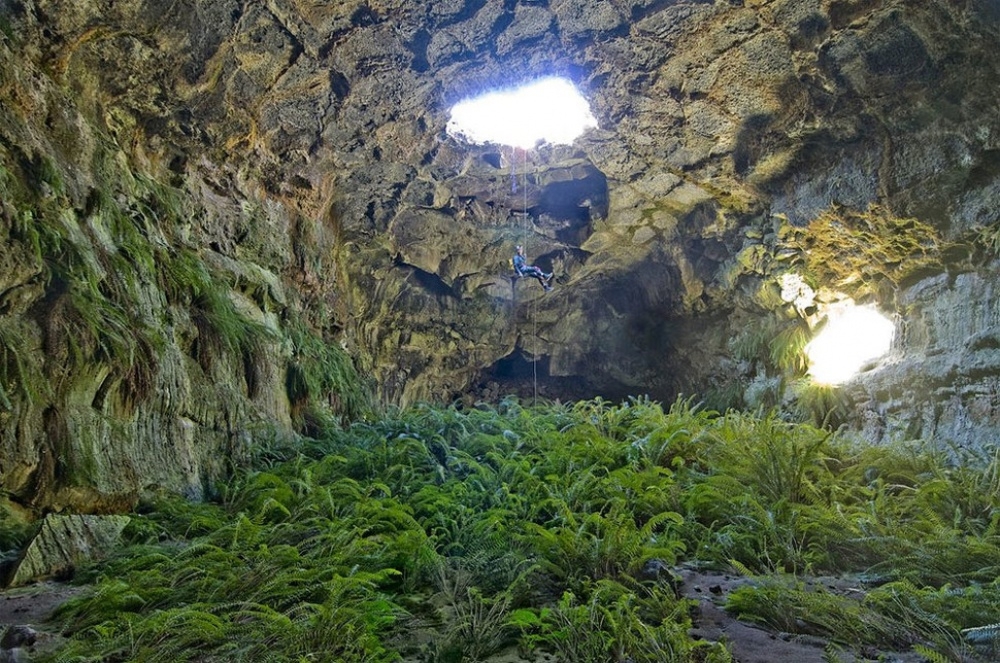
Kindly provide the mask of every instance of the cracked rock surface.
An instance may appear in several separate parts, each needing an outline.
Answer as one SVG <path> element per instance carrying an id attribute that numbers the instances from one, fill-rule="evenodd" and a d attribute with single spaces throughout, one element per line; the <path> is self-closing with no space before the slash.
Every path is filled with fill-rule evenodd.
<path id="1" fill-rule="evenodd" d="M 3 0 L 0 57 L 0 163 L 11 177 L 35 181 L 39 199 L 69 218 L 84 219 L 97 190 L 121 188 L 122 173 L 140 174 L 176 191 L 183 222 L 162 223 L 157 242 L 191 247 L 247 290 L 233 296 L 264 323 L 279 327 L 286 311 L 302 311 L 314 326 L 349 350 L 386 403 L 492 398 L 512 391 L 554 398 L 727 394 L 734 405 L 754 405 L 748 394 L 779 378 L 733 355 L 732 340 L 764 318 L 796 317 L 777 297 L 781 277 L 809 262 L 804 250 L 783 240 L 824 214 L 874 206 L 893 219 L 915 218 L 934 229 L 943 246 L 995 228 L 1000 200 L 1000 92 L 995 46 L 1000 38 L 1000 14 L 989 0 L 553 0 L 549 2 L 360 0 L 321 4 L 302 0 L 59 3 L 51 0 Z M 900 326 L 892 367 L 854 382 L 850 423 L 879 439 L 896 431 L 942 435 L 973 446 L 1000 421 L 1000 362 L 991 343 L 1000 314 L 990 261 L 943 255 L 937 270 L 877 288 L 846 275 L 839 283 L 814 283 L 891 308 Z M 157 368 L 161 398 L 140 419 L 121 458 L 102 450 L 97 464 L 115 466 L 128 454 L 148 458 L 94 493 L 65 491 L 59 501 L 85 500 L 96 510 L 114 510 L 154 483 L 199 495 L 252 422 L 289 423 L 282 346 L 270 347 L 249 390 L 239 360 L 206 376 L 186 358 L 185 324 L 180 323 Z M 541 145 L 529 151 L 466 144 L 446 133 L 449 106 L 474 93 L 552 74 L 570 78 L 590 101 L 599 126 L 569 146 Z M 97 368 L 47 410 L 5 416 L 3 485 L 22 494 L 44 491 L 35 478 L 46 462 L 35 449 L 47 426 L 66 426 L 79 437 L 100 427 L 88 410 L 104 377 Z M 35 262 L 7 249 L 0 253 L 0 313 L 30 325 L 52 293 Z M 550 294 L 531 281 L 511 282 L 508 261 L 517 243 L 555 280 Z M 973 327 L 957 329 L 970 296 L 977 302 Z M 155 320 L 157 294 L 147 288 L 144 309 Z M 2 214 L 7 229 L 19 219 L 11 203 Z"/>

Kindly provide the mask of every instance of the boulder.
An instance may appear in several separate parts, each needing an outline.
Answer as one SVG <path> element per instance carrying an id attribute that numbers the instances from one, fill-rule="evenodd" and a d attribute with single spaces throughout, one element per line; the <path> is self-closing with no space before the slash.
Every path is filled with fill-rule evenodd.
<path id="1" fill-rule="evenodd" d="M 79 564 L 102 559 L 112 552 L 130 518 L 125 516 L 71 515 L 50 515 L 43 520 L 39 531 L 28 545 L 15 566 L 7 585 L 11 587 L 24 585 L 37 580 L 71 574 Z"/>

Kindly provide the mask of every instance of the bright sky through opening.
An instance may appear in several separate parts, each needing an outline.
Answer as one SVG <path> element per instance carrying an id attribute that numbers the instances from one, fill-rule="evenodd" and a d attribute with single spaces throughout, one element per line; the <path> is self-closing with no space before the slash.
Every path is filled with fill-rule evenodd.
<path id="1" fill-rule="evenodd" d="M 587 102 L 570 81 L 552 76 L 518 88 L 492 92 L 460 102 L 453 107 L 447 129 L 450 134 L 477 144 L 491 143 L 527 149 L 542 141 L 554 144 L 570 144 L 588 128 L 598 126 Z"/>
<path id="2" fill-rule="evenodd" d="M 810 362 L 809 373 L 816 382 L 829 385 L 837 385 L 846 381 L 862 369 L 865 363 L 882 356 L 889 351 L 894 335 L 894 324 L 871 306 L 859 307 L 851 306 L 830 310 L 826 324 L 818 336 L 807 345 L 805 350 Z"/>

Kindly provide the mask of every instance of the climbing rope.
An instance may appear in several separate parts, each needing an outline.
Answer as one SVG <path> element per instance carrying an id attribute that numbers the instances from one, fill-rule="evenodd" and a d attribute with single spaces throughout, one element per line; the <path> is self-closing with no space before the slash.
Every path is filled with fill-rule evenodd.
<path id="1" fill-rule="evenodd" d="M 521 240 L 520 245 L 526 247 L 528 210 L 527 199 L 527 149 L 522 149 L 522 183 L 521 187 L 523 198 L 523 204 L 521 222 Z M 537 405 L 537 311 L 536 307 L 537 301 L 533 298 L 531 306 L 532 330 L 532 364 L 533 386 L 533 406 Z M 511 146 L 511 193 L 517 193 L 516 164 L 516 157 L 518 148 Z M 516 309 L 516 285 L 513 289 L 512 305 Z"/>
<path id="2" fill-rule="evenodd" d="M 532 299 L 532 343 L 533 347 L 532 358 L 533 386 L 533 407 L 537 405 L 537 346 L 538 342 L 537 335 L 537 323 L 536 310 L 537 298 Z M 523 206 L 524 219 L 526 224 L 528 215 L 527 196 L 527 185 L 526 181 L 527 171 L 527 150 L 523 148 L 522 153 L 523 157 L 522 162 L 522 178 Z"/>

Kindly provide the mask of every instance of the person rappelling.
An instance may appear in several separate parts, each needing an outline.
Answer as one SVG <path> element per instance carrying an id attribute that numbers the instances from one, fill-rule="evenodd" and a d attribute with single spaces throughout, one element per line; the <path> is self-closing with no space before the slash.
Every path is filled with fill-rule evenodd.
<path id="1" fill-rule="evenodd" d="M 550 283 L 553 273 L 547 274 L 537 266 L 528 264 L 524 255 L 524 250 L 522 245 L 516 245 L 515 254 L 512 260 L 515 273 L 520 276 L 525 276 L 535 278 L 540 282 L 546 292 L 552 290 Z"/>

